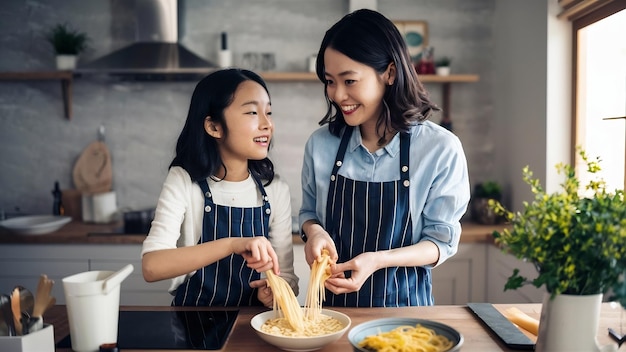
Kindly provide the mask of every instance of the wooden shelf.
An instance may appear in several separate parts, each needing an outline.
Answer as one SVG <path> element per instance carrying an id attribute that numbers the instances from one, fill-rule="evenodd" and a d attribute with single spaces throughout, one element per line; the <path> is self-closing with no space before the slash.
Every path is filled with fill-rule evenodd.
<path id="1" fill-rule="evenodd" d="M 265 80 L 269 82 L 284 82 L 307 81 L 315 81 L 320 82 L 316 74 L 309 72 L 286 72 L 268 71 L 263 72 L 258 72 L 261 77 Z"/>
<path id="2" fill-rule="evenodd" d="M 311 72 L 283 72 L 268 71 L 264 72 L 259 72 L 259 74 L 264 80 L 269 81 L 319 81 L 319 80 L 316 74 Z M 479 76 L 471 74 L 457 74 L 455 75 L 444 76 L 434 75 L 419 75 L 419 78 L 422 83 L 469 83 L 479 81 Z"/>
<path id="3" fill-rule="evenodd" d="M 452 118 L 450 113 L 451 109 L 451 83 L 471 83 L 479 81 L 479 76 L 472 74 L 460 74 L 458 75 L 441 76 L 435 75 L 420 75 L 420 80 L 424 83 L 440 83 L 442 86 L 442 105 L 443 115 L 440 124 L 451 130 L 452 130 Z"/>
<path id="4" fill-rule="evenodd" d="M 452 130 L 452 118 L 450 114 L 451 108 L 451 83 L 471 83 L 479 81 L 479 76 L 474 74 L 455 74 L 453 75 L 444 76 L 438 75 L 419 75 L 420 81 L 425 84 L 430 83 L 437 84 L 441 84 L 442 88 L 442 105 L 443 115 L 440 124 Z M 262 72 L 258 73 L 268 82 L 282 82 L 305 81 L 319 81 L 315 73 L 307 72 L 273 72 Z"/>
<path id="5" fill-rule="evenodd" d="M 60 80 L 61 84 L 65 115 L 68 120 L 72 118 L 72 91 L 73 71 L 31 71 L 29 72 L 0 72 L 0 81 L 42 80 Z M 442 85 L 442 90 L 443 104 L 442 102 L 443 113 L 442 124 L 451 124 L 450 107 L 451 83 L 470 83 L 479 81 L 479 76 L 472 74 L 456 74 L 447 76 L 429 75 L 420 75 L 419 77 L 422 83 L 436 83 Z M 268 71 L 259 73 L 267 82 L 290 82 L 319 81 L 316 74 L 312 72 L 282 72 Z"/>
<path id="6" fill-rule="evenodd" d="M 456 74 L 454 75 L 443 76 L 435 75 L 418 75 L 419 79 L 424 83 L 468 83 L 475 82 L 479 81 L 479 76 L 472 74 Z"/>
<path id="7" fill-rule="evenodd" d="M 28 72 L 0 72 L 0 80 L 7 81 L 36 80 L 60 80 L 63 98 L 65 117 L 69 120 L 72 116 L 72 109 L 71 105 L 72 95 L 72 85 L 73 75 L 71 71 L 32 71 Z"/>

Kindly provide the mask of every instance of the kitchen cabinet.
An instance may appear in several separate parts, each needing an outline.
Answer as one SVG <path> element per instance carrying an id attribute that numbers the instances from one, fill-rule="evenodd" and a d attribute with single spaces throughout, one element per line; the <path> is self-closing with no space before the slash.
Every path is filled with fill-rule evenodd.
<path id="1" fill-rule="evenodd" d="M 433 269 L 433 291 L 436 304 L 455 305 L 463 305 L 470 302 L 511 303 L 541 303 L 545 290 L 537 288 L 531 285 L 526 285 L 518 289 L 504 291 L 505 283 L 515 268 L 520 269 L 520 274 L 531 278 L 536 276 L 536 270 L 532 264 L 521 260 L 509 254 L 505 253 L 498 247 L 492 243 L 460 243 L 457 254 L 438 267 Z"/>
<path id="2" fill-rule="evenodd" d="M 65 304 L 65 300 L 62 282 L 63 277 L 91 270 L 107 270 L 116 271 L 128 264 L 133 264 L 134 270 L 122 283 L 120 287 L 120 304 L 125 305 L 170 305 L 171 297 L 167 291 L 169 287 L 170 280 L 153 283 L 146 283 L 142 276 L 140 255 L 141 245 L 137 244 L 101 244 L 97 245 L 77 244 L 3 244 L 0 248 L 0 292 L 9 293 L 15 285 L 21 285 L 35 292 L 40 274 L 45 274 L 55 281 L 52 292 L 58 304 Z"/>
<path id="3" fill-rule="evenodd" d="M 65 116 L 69 121 L 72 117 L 72 84 L 75 74 L 71 71 L 31 71 L 27 72 L 0 72 L 0 81 L 44 80 L 59 80 L 61 84 Z M 420 80 L 424 83 L 434 83 L 441 84 L 442 88 L 442 99 L 443 117 L 442 122 L 451 122 L 450 112 L 451 88 L 451 83 L 467 83 L 476 82 L 480 79 L 478 75 L 470 74 L 458 74 L 449 76 L 427 75 L 420 75 Z M 258 72 L 267 82 L 289 82 L 318 81 L 316 74 L 311 72 L 285 72 L 267 71 L 269 72 Z"/>
<path id="4" fill-rule="evenodd" d="M 537 272 L 532 263 L 520 260 L 510 254 L 505 253 L 499 248 L 495 246 L 489 246 L 487 249 L 488 263 L 489 263 L 486 271 L 488 279 L 488 286 L 486 302 L 495 303 L 509 303 L 513 302 L 526 303 L 541 303 L 545 292 L 544 288 L 539 289 L 532 285 L 526 285 L 515 290 L 510 290 L 504 291 L 505 284 L 508 278 L 512 275 L 515 268 L 520 269 L 520 275 L 530 278 L 536 277 Z"/>
<path id="5" fill-rule="evenodd" d="M 457 254 L 436 268 L 432 269 L 433 294 L 437 305 L 452 305 L 465 304 L 469 302 L 481 302 L 485 300 L 486 294 L 486 285 L 487 249 L 489 245 L 482 243 L 460 243 Z"/>

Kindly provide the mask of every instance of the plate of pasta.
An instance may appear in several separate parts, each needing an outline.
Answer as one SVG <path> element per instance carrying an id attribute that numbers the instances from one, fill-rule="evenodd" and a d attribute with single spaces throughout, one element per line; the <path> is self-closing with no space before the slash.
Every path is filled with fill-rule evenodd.
<path id="1" fill-rule="evenodd" d="M 268 311 L 258 314 L 252 318 L 251 325 L 258 335 L 265 341 L 285 351 L 296 351 L 300 352 L 317 350 L 339 339 L 349 328 L 351 324 L 351 319 L 345 314 L 335 311 L 327 309 L 322 309 L 318 318 L 314 319 L 307 318 L 305 313 L 303 330 L 299 332 L 294 331 L 288 323 L 274 311 Z"/>
<path id="2" fill-rule="evenodd" d="M 429 320 L 410 318 L 384 318 L 370 321 L 360 324 L 351 329 L 347 336 L 355 352 L 390 351 L 398 351 L 409 352 L 418 351 L 447 352 L 459 351 L 463 342 L 463 336 L 455 329 L 444 324 Z"/>

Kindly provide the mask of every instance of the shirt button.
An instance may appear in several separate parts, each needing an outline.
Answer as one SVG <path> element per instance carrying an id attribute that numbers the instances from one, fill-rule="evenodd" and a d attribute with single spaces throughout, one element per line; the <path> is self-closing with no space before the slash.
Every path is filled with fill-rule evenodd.
<path id="1" fill-rule="evenodd" d="M 404 180 L 403 183 L 404 187 L 409 187 L 410 183 L 410 181 L 408 180 Z"/>
<path id="2" fill-rule="evenodd" d="M 330 181 L 335 181 L 335 175 L 331 175 L 330 179 L 332 180 Z"/>
<path id="3" fill-rule="evenodd" d="M 210 208 L 212 207 L 208 205 L 206 206 L 205 207 L 205 212 L 209 212 L 213 209 Z"/>
<path id="4" fill-rule="evenodd" d="M 408 167 L 406 166 L 402 166 L 402 172 L 407 172 L 408 171 Z"/>
<path id="5" fill-rule="evenodd" d="M 341 160 L 337 160 L 339 161 L 336 161 L 336 166 L 340 167 L 342 165 L 342 161 Z"/>
<path id="6" fill-rule="evenodd" d="M 268 213 L 268 216 L 271 212 L 271 209 L 269 208 L 268 207 L 265 211 L 267 215 Z"/>

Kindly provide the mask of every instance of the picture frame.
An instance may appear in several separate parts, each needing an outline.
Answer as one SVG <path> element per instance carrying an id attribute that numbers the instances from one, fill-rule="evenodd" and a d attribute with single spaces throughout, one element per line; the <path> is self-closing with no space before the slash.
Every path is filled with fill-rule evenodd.
<path id="1" fill-rule="evenodd" d="M 393 22 L 396 26 L 404 38 L 407 45 L 408 50 L 413 62 L 418 62 L 420 59 L 423 51 L 428 45 L 428 25 L 427 21 L 417 20 L 394 20 Z"/>

